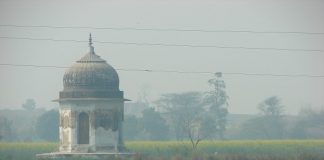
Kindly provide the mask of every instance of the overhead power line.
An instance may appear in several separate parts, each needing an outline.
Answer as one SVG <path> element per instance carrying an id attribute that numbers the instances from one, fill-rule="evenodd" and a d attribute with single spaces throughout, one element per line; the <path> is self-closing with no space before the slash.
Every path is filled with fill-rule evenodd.
<path id="1" fill-rule="evenodd" d="M 61 29 L 82 29 L 103 30 L 124 30 L 145 31 L 151 31 L 164 32 L 168 31 L 173 32 L 204 32 L 211 33 L 209 32 L 222 33 L 241 33 L 262 34 L 295 34 L 314 35 L 324 35 L 324 32 L 313 32 L 293 31 L 264 31 L 244 30 L 224 30 L 226 29 L 218 30 L 198 29 L 189 29 L 169 28 L 146 28 L 126 27 L 103 27 L 83 26 L 60 26 L 40 25 L 20 25 L 4 24 L 0 24 L 1 27 L 5 27 L 26 28 L 40 28 Z"/>
<path id="2" fill-rule="evenodd" d="M 0 63 L 0 66 L 6 66 L 21 67 L 28 67 L 43 68 L 69 68 L 66 66 L 61 66 L 45 65 L 41 65 L 25 64 L 18 64 L 4 63 Z"/>
<path id="3" fill-rule="evenodd" d="M 227 75 L 247 76 L 264 76 L 277 77 L 294 77 L 299 78 L 297 77 L 303 78 L 301 77 L 308 78 L 324 78 L 324 75 L 319 75 L 299 74 L 280 74 L 260 73 L 254 73 L 234 72 L 222 72 L 222 74 Z M 160 73 L 166 73 L 185 74 L 214 74 L 218 72 L 204 71 L 189 71 L 169 70 L 164 70 L 144 69 L 139 69 L 121 68 L 116 68 L 116 70 L 132 72 L 150 72 L 155 73 L 153 72 Z M 64 66 L 44 65 L 24 64 L 1 63 L 0 63 L 0 66 L 4 66 L 21 67 L 26 67 L 45 68 L 68 68 L 70 67 Z"/>
<path id="4" fill-rule="evenodd" d="M 146 46 L 150 46 L 171 47 L 182 47 L 203 48 L 209 48 L 230 49 L 234 49 L 255 50 L 261 50 L 282 51 L 293 51 L 302 53 L 303 52 L 317 52 L 323 54 L 324 50 L 318 49 L 303 49 L 283 48 L 277 48 L 267 47 L 269 48 L 261 47 L 252 47 L 232 46 L 228 46 L 208 45 L 201 45 L 183 44 L 163 43 L 150 43 L 132 42 L 112 41 L 93 41 L 100 44 L 110 44 L 127 45 Z M 58 39 L 46 38 L 42 38 L 22 37 L 18 37 L 0 36 L 0 39 L 9 39 L 22 40 L 43 41 L 63 42 L 67 42 L 84 43 L 89 41 L 79 40 Z"/>

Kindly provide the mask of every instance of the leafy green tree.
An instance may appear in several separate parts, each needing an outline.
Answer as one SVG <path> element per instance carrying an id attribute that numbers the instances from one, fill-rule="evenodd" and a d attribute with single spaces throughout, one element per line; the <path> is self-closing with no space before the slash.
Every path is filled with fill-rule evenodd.
<path id="1" fill-rule="evenodd" d="M 291 138 L 306 139 L 317 139 L 324 138 L 324 107 L 320 110 L 315 110 L 311 108 L 302 108 L 300 112 L 297 117 L 297 119 L 290 133 Z"/>
<path id="2" fill-rule="evenodd" d="M 37 120 L 36 125 L 36 132 L 40 138 L 45 140 L 52 141 L 58 141 L 59 139 L 59 112 L 56 110 L 50 110 L 41 115 Z"/>
<path id="3" fill-rule="evenodd" d="M 0 141 L 9 141 L 9 142 L 14 140 L 14 134 L 12 128 L 12 121 L 9 120 L 5 117 L 0 117 Z"/>
<path id="4" fill-rule="evenodd" d="M 268 98 L 261 103 L 258 108 L 263 116 L 262 117 L 263 121 L 264 119 L 264 129 L 263 129 L 268 138 L 273 139 L 280 139 L 284 138 L 285 128 L 284 110 L 283 111 L 284 107 L 281 103 L 281 100 L 277 97 L 275 96 L 273 96 Z"/>
<path id="5" fill-rule="evenodd" d="M 259 104 L 258 108 L 262 115 L 267 116 L 278 117 L 282 117 L 284 112 L 283 108 L 285 107 L 282 104 L 281 106 L 281 101 L 278 97 L 274 96 L 268 98 L 261 103 Z"/>
<path id="6" fill-rule="evenodd" d="M 123 124 L 123 128 L 124 138 L 127 140 L 137 140 L 138 136 L 138 135 L 143 129 L 142 125 L 140 125 L 140 118 L 138 118 L 134 115 L 125 115 L 125 119 Z"/>
<path id="7" fill-rule="evenodd" d="M 284 138 L 286 132 L 285 129 L 286 123 L 284 115 L 283 116 L 284 110 L 283 111 L 284 106 L 281 104 L 281 100 L 278 97 L 274 96 L 266 99 L 261 103 L 259 104 L 258 108 L 260 112 L 259 116 L 255 118 L 253 118 L 247 121 L 242 125 L 241 130 L 243 138 L 254 139 L 280 139 Z"/>
<path id="8" fill-rule="evenodd" d="M 22 108 L 23 108 L 27 110 L 34 110 L 36 107 L 36 103 L 34 99 L 27 99 L 23 105 L 22 103 Z"/>
<path id="9" fill-rule="evenodd" d="M 268 124 L 269 122 L 267 118 L 258 116 L 259 117 L 252 118 L 246 121 L 241 125 L 240 134 L 241 137 L 239 138 L 248 139 L 271 139 L 272 135 L 271 134 L 271 130 L 273 130 L 266 127 L 270 126 Z"/>
<path id="10" fill-rule="evenodd" d="M 217 135 L 220 139 L 224 139 L 224 133 L 226 130 L 227 119 L 228 111 L 227 106 L 228 108 L 228 100 L 229 98 L 225 90 L 226 86 L 224 80 L 222 80 L 222 74 L 220 73 L 216 73 L 214 78 L 209 80 L 208 82 L 213 88 L 211 91 L 207 92 L 205 99 L 205 103 L 208 107 L 211 118 L 210 121 L 213 121 L 214 125 L 213 129 Z"/>
<path id="11" fill-rule="evenodd" d="M 149 132 L 149 139 L 152 140 L 165 140 L 168 138 L 169 128 L 165 121 L 161 116 L 159 112 L 156 112 L 154 108 L 149 108 L 144 110 L 143 109 L 142 115 L 143 113 L 142 122 L 141 120 L 144 129 L 148 134 Z"/>

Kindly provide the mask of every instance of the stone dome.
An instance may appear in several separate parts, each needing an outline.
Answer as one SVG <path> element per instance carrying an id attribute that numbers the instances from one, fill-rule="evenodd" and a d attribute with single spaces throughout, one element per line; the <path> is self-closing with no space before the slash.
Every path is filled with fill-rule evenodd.
<path id="1" fill-rule="evenodd" d="M 92 45 L 92 40 L 90 35 L 89 43 L 90 51 L 79 60 L 71 67 L 67 69 L 65 73 L 63 78 L 63 82 L 64 90 L 60 92 L 60 99 L 69 98 L 123 98 L 123 93 L 119 89 L 119 78 L 117 73 L 115 69 L 99 56 L 95 54 L 94 49 Z"/>
<path id="2" fill-rule="evenodd" d="M 88 53 L 73 65 L 73 66 L 66 70 L 63 80 L 64 90 L 102 90 L 119 91 L 119 80 L 118 75 L 114 68 L 108 64 L 107 64 L 105 60 L 101 59 L 99 56 L 92 53 Z"/>

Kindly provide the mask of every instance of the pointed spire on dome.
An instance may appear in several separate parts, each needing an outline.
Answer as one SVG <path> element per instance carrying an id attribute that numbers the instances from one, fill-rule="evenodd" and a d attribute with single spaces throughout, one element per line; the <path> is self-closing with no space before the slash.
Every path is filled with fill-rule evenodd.
<path id="1" fill-rule="evenodd" d="M 94 49 L 95 48 L 91 45 L 93 44 L 92 41 L 92 37 L 90 32 L 89 37 L 89 46 L 90 52 L 91 54 L 95 54 Z"/>

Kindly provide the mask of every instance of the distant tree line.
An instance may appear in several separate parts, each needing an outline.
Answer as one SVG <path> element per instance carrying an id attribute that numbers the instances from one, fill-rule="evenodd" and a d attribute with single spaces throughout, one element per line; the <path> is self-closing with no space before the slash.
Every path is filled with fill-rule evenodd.
<path id="1" fill-rule="evenodd" d="M 270 140 L 275 139 L 320 139 L 324 138 L 324 108 L 320 109 L 305 108 L 301 109 L 299 115 L 286 115 L 284 111 L 284 106 L 279 98 L 275 96 L 270 97 L 261 102 L 257 107 L 260 112 L 256 115 L 250 115 L 249 118 L 241 122 L 235 122 L 240 125 L 232 126 L 226 123 L 224 126 L 219 127 L 215 121 L 217 115 L 204 106 L 199 93 L 195 92 L 188 92 L 179 94 L 168 94 L 161 97 L 157 102 L 160 106 L 163 101 L 162 109 L 158 110 L 151 108 L 144 109 L 142 117 L 138 117 L 134 115 L 126 115 L 125 124 L 125 139 L 130 140 L 192 140 L 196 142 L 202 140 L 243 139 L 266 139 Z M 201 104 L 198 107 L 192 104 Z M 153 138 L 148 135 L 157 135 Z M 227 129 L 222 131 L 222 127 Z M 186 100 L 181 102 L 179 99 Z M 154 134 L 157 132 L 161 134 Z"/>
<path id="2" fill-rule="evenodd" d="M 189 140 L 193 148 L 197 148 L 200 141 L 205 140 L 246 139 L 309 139 L 324 138 L 324 108 L 321 110 L 316 110 L 309 108 L 303 108 L 297 116 L 286 115 L 284 111 L 285 107 L 279 97 L 273 96 L 265 99 L 256 107 L 259 112 L 257 115 L 250 116 L 242 121 L 238 120 L 230 119 L 228 111 L 228 99 L 225 82 L 222 80 L 220 72 L 214 78 L 208 81 L 211 87 L 210 91 L 201 93 L 197 92 L 172 93 L 161 95 L 159 99 L 154 102 L 149 102 L 145 95 L 136 102 L 130 104 L 134 106 L 141 106 L 141 114 L 126 114 L 123 127 L 125 140 Z M 36 109 L 36 104 L 34 100 L 29 99 L 21 106 L 26 110 L 17 112 L 18 117 L 10 117 L 0 114 L 0 141 L 58 141 L 59 137 L 59 114 L 57 109 L 48 111 Z"/>
<path id="3" fill-rule="evenodd" d="M 141 116 L 133 115 L 129 114 L 125 115 L 124 126 L 124 134 L 125 140 L 193 140 L 195 142 L 203 140 L 228 139 L 324 139 L 324 110 L 308 108 L 303 108 L 298 115 L 294 116 L 289 115 L 285 115 L 283 111 L 284 107 L 278 97 L 269 97 L 258 106 L 260 112 L 258 115 L 248 116 L 248 119 L 241 122 L 235 122 L 240 125 L 231 126 L 230 124 L 226 125 L 226 131 L 222 133 L 223 137 L 221 138 L 212 118 L 213 113 L 197 107 L 192 110 L 187 109 L 183 112 L 179 112 L 178 118 L 176 112 L 170 113 L 153 108 L 149 106 L 143 110 Z M 23 124 L 14 119 L 10 119 L 4 115 L 0 115 L 0 141 L 58 141 L 59 130 L 58 132 L 59 118 L 58 110 L 49 110 L 34 114 L 30 113 L 21 115 L 15 119 L 22 119 L 29 114 L 29 116 L 40 115 L 34 119 L 30 119 Z M 180 93 L 178 96 L 197 96 L 196 92 Z M 196 100 L 191 100 L 188 104 L 198 101 Z M 168 96 L 173 95 L 168 93 Z M 32 111 L 36 112 L 37 110 Z"/>

